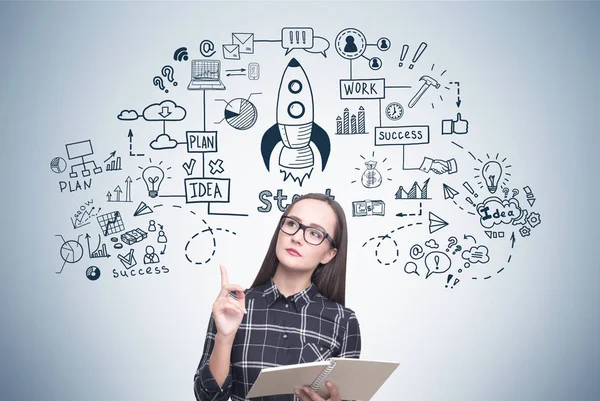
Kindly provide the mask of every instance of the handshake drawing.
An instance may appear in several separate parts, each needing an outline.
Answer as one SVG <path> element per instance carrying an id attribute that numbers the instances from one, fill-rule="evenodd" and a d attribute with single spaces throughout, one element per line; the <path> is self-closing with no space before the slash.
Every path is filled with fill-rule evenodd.
<path id="1" fill-rule="evenodd" d="M 425 157 L 419 169 L 427 174 L 431 171 L 439 175 L 444 173 L 453 174 L 458 171 L 458 167 L 455 159 L 453 158 L 449 160 L 433 159 Z"/>

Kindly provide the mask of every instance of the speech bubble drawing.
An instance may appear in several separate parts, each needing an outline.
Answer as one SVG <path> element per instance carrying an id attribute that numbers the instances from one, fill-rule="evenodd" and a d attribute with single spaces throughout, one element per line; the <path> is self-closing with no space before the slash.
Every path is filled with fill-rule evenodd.
<path id="1" fill-rule="evenodd" d="M 314 42 L 314 32 L 312 28 L 304 27 L 294 27 L 292 28 L 288 27 L 282 29 L 282 35 L 281 40 L 283 49 L 286 49 L 286 55 L 288 55 L 292 50 L 297 49 L 308 49 L 313 48 Z"/>
<path id="2" fill-rule="evenodd" d="M 303 49 L 306 51 L 312 53 L 321 53 L 324 57 L 328 57 L 327 56 L 325 52 L 329 49 L 330 45 L 329 41 L 326 39 L 322 37 L 315 36 L 314 39 L 314 45 L 310 48 Z"/>
<path id="3" fill-rule="evenodd" d="M 420 275 L 417 270 L 417 266 L 416 263 L 410 261 L 405 264 L 404 271 L 408 274 L 416 274 L 417 276 L 421 276 Z"/>
<path id="4" fill-rule="evenodd" d="M 428 254 L 425 258 L 425 264 L 428 271 L 426 276 L 426 280 L 432 274 L 439 274 L 444 273 L 450 269 L 452 263 L 450 257 L 443 252 L 437 251 L 433 251 Z"/>

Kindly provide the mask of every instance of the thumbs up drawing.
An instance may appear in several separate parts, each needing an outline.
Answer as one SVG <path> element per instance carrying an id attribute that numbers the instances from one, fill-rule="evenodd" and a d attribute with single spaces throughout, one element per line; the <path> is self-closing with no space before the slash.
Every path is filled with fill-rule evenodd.
<path id="1" fill-rule="evenodd" d="M 457 113 L 457 119 L 455 120 L 450 119 L 446 120 L 442 120 L 442 135 L 453 134 L 464 134 L 468 133 L 468 121 L 461 118 L 461 113 Z"/>

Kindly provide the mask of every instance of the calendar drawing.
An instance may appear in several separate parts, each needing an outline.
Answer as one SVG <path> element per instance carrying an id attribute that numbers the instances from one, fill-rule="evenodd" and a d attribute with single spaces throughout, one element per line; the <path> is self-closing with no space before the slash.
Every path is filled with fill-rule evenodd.
<path id="1" fill-rule="evenodd" d="M 119 211 L 107 213 L 97 217 L 98 222 L 100 226 L 105 237 L 109 235 L 115 234 L 125 230 L 125 227 L 121 215 Z"/>

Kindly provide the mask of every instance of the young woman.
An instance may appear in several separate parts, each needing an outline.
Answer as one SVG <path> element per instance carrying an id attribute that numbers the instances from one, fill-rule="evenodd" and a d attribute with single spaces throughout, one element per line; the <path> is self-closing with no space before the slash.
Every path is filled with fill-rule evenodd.
<path id="1" fill-rule="evenodd" d="M 221 265 L 221 291 L 213 305 L 202 356 L 194 378 L 194 390 L 197 401 L 243 401 L 262 368 L 326 360 L 332 357 L 360 358 L 361 342 L 359 324 L 354 312 L 345 306 L 345 292 L 347 241 L 347 228 L 345 214 L 339 203 L 322 194 L 302 195 L 287 208 L 280 220 L 260 269 L 250 289 L 245 290 L 239 285 L 229 283 L 226 269 Z M 253 398 L 252 401 L 326 401 L 306 386 L 305 391 L 290 394 Z M 327 383 L 331 395 L 328 401 L 342 401 L 334 383 Z"/>

